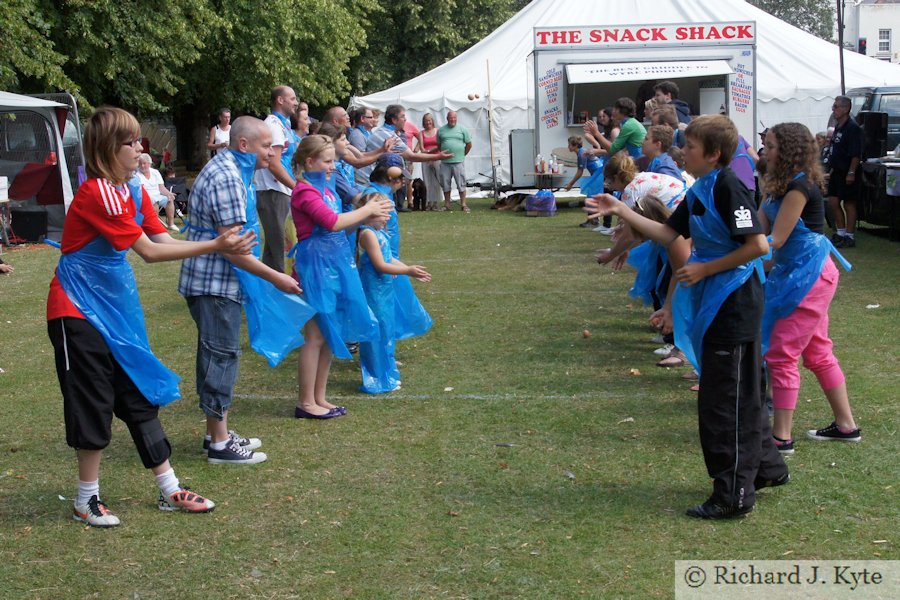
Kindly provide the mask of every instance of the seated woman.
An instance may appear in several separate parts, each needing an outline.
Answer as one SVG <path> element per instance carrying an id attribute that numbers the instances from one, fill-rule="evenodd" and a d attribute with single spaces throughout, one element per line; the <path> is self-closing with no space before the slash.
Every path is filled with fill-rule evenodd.
<path id="1" fill-rule="evenodd" d="M 171 231 L 178 232 L 179 228 L 174 225 L 175 206 L 174 202 L 176 195 L 165 187 L 163 178 L 159 171 L 151 166 L 152 160 L 149 154 L 144 153 L 139 156 L 138 169 L 135 174 L 139 180 L 141 185 L 150 197 L 153 204 L 160 208 L 164 208 L 166 216 L 166 225 Z"/>

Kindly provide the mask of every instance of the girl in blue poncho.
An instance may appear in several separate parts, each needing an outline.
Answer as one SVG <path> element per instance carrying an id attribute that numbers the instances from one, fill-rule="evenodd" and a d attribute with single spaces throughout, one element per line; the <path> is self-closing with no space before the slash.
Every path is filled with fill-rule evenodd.
<path id="1" fill-rule="evenodd" d="M 302 141 L 294 157 L 293 168 L 298 181 L 291 198 L 291 211 L 297 231 L 296 271 L 304 291 L 304 298 L 318 313 L 315 318 L 316 326 L 304 331 L 305 345 L 301 348 L 298 365 L 299 395 L 295 418 L 326 419 L 345 414 L 345 409 L 327 402 L 326 389 L 332 357 L 351 358 L 345 342 L 373 340 L 378 336 L 378 324 L 367 304 L 350 244 L 344 230 L 363 224 L 384 224 L 394 205 L 389 201 L 377 201 L 343 214 L 341 204 L 329 184 L 335 169 L 335 150 L 331 139 L 320 135 L 309 135 Z"/>
<path id="2" fill-rule="evenodd" d="M 359 231 L 358 241 L 360 250 L 359 263 L 360 276 L 368 304 L 378 320 L 379 332 L 377 339 L 360 343 L 360 359 L 362 374 L 361 391 L 372 394 L 390 392 L 400 387 L 400 376 L 396 363 L 394 352 L 394 341 L 424 334 L 431 328 L 432 320 L 417 298 L 409 281 L 410 277 L 423 282 L 431 282 L 431 276 L 422 266 L 405 264 L 392 256 L 389 236 L 383 227 L 362 226 Z M 381 193 L 370 193 L 363 198 L 362 205 L 387 199 Z"/>
<path id="3" fill-rule="evenodd" d="M 762 322 L 762 346 L 771 381 L 774 409 L 773 434 L 776 446 L 784 454 L 793 454 L 792 423 L 800 386 L 798 362 L 802 356 L 804 366 L 815 374 L 834 414 L 832 425 L 808 432 L 809 437 L 817 440 L 860 441 L 861 435 L 852 415 L 844 375 L 833 352 L 833 345 L 828 333 L 828 310 L 838 284 L 838 272 L 830 256 L 831 252 L 849 268 L 824 234 L 824 204 L 820 189 L 823 178 L 815 140 L 806 127 L 798 123 L 782 123 L 769 129 L 765 138 L 767 169 L 765 184 L 767 196 L 760 210 L 760 220 L 770 235 L 774 263 L 765 283 L 765 307 Z"/>

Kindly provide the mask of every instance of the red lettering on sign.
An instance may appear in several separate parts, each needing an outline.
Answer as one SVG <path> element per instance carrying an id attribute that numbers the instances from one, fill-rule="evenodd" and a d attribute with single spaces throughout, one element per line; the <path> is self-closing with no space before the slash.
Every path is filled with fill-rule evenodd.
<path id="1" fill-rule="evenodd" d="M 719 31 L 716 27 L 710 27 L 708 32 L 705 37 L 700 39 L 723 39 Z"/>
<path id="2" fill-rule="evenodd" d="M 582 42 L 581 31 L 577 30 L 570 32 L 570 39 L 569 44 L 579 44 Z"/>
<path id="3" fill-rule="evenodd" d="M 750 29 L 752 27 L 749 25 L 742 25 L 738 27 L 738 36 L 737 34 L 738 39 L 749 39 L 754 37 Z"/>
<path id="4" fill-rule="evenodd" d="M 601 42 L 603 38 L 602 32 L 595 29 L 590 31 L 589 36 L 589 41 L 595 43 Z"/>
<path id="5" fill-rule="evenodd" d="M 676 40 L 681 41 L 687 39 L 687 28 L 685 27 L 678 27 L 676 30 Z"/>
<path id="6" fill-rule="evenodd" d="M 725 26 L 722 30 L 722 34 L 725 39 L 735 39 L 737 34 L 736 33 L 736 28 L 732 26 Z"/>
<path id="7" fill-rule="evenodd" d="M 636 31 L 636 36 L 639 41 L 648 41 L 650 38 L 650 30 L 645 28 L 641 28 Z"/>
<path id="8" fill-rule="evenodd" d="M 538 37 L 538 42 L 540 45 L 544 45 L 548 43 L 548 39 L 546 39 L 550 36 L 550 32 L 540 31 L 536 33 Z"/>
<path id="9" fill-rule="evenodd" d="M 623 42 L 632 42 L 636 41 L 633 31 L 629 29 L 625 29 L 622 33 L 621 40 Z"/>
<path id="10" fill-rule="evenodd" d="M 656 28 L 652 28 L 652 41 L 666 41 L 667 39 L 664 32 L 664 28 L 658 27 L 654 27 Z"/>

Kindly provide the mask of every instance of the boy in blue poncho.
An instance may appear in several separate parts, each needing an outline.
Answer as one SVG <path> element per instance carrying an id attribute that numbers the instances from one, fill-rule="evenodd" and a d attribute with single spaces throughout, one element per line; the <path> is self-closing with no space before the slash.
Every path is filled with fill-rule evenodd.
<path id="1" fill-rule="evenodd" d="M 648 220 L 606 194 L 586 203 L 596 215 L 615 214 L 649 238 L 668 247 L 680 236 L 692 239 L 694 248 L 689 261 L 669 250 L 678 285 L 673 301 L 672 314 L 665 318 L 671 328 L 673 321 L 677 346 L 684 351 L 701 374 L 698 407 L 700 439 L 708 472 L 715 482 L 709 500 L 686 510 L 689 517 L 709 519 L 731 518 L 750 512 L 755 504 L 755 489 L 788 483 L 788 469 L 774 445 L 764 404 L 760 344 L 760 327 L 763 307 L 760 257 L 768 252 L 768 245 L 757 216 L 753 196 L 727 166 L 737 146 L 738 134 L 734 124 L 722 115 L 696 118 L 686 129 L 685 162 L 687 168 L 698 180 L 665 224 Z"/>

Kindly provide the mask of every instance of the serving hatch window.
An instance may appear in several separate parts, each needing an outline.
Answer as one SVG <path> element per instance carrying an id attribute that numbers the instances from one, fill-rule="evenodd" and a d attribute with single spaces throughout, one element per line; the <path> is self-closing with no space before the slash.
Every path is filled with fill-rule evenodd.
<path id="1" fill-rule="evenodd" d="M 674 81 L 680 88 L 679 98 L 691 105 L 693 114 L 701 114 L 701 102 L 709 113 L 714 105 L 716 113 L 725 103 L 725 89 L 728 75 L 735 73 L 726 60 L 698 60 L 624 63 L 590 63 L 565 65 L 568 118 L 568 125 L 577 125 L 589 118 L 595 118 L 600 109 L 610 106 L 620 97 L 631 97 L 638 106 L 638 118 L 643 119 L 644 102 L 653 97 L 653 86 L 662 81 Z M 711 98 L 709 90 L 718 90 L 719 97 Z"/>

